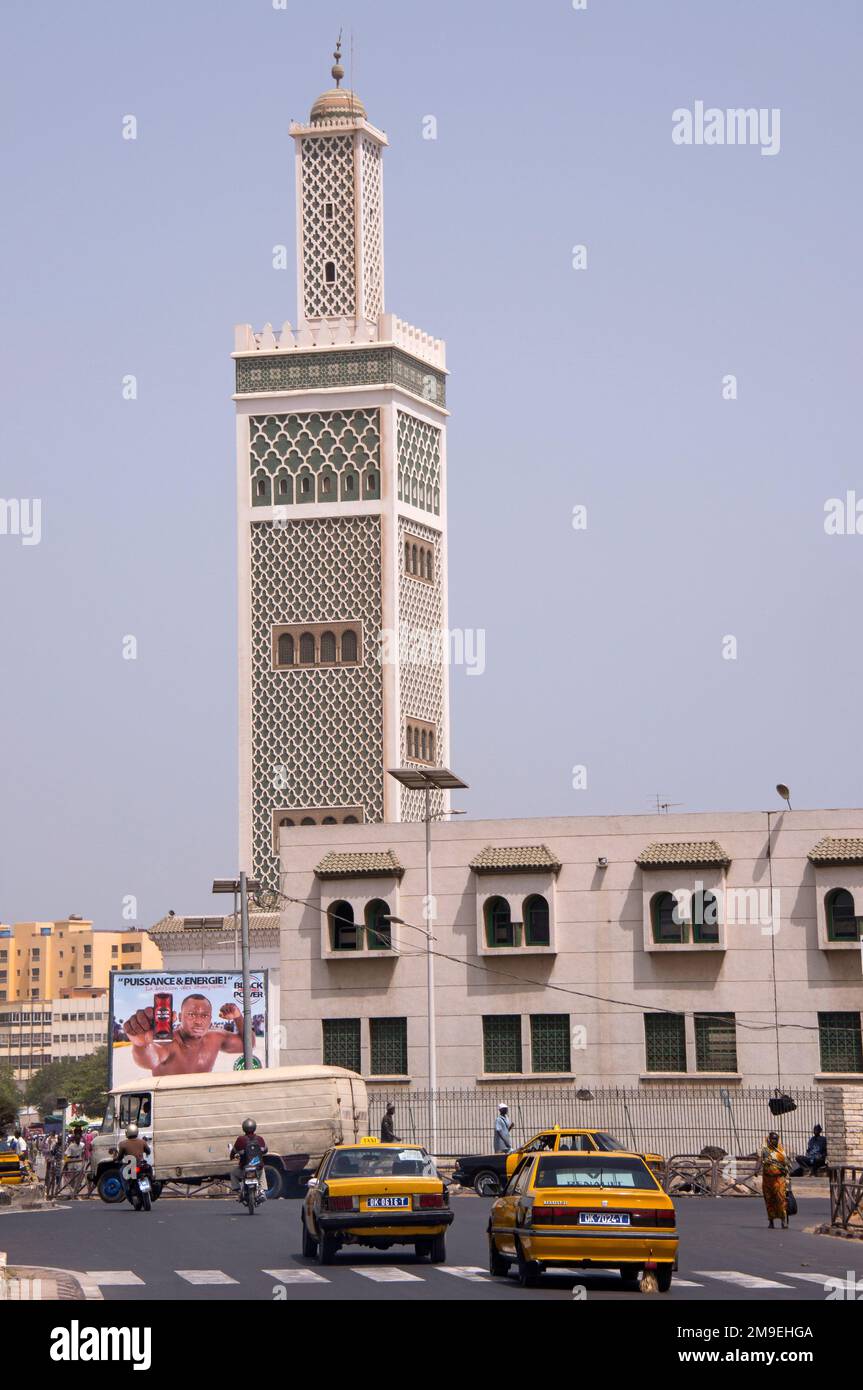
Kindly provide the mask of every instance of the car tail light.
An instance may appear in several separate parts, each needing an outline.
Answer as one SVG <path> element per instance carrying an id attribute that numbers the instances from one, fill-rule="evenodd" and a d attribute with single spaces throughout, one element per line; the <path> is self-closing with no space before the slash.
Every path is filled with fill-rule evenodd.
<path id="1" fill-rule="evenodd" d="M 565 1206 L 539 1206 L 535 1204 L 533 1208 L 532 1221 L 533 1225 L 550 1224 L 565 1224 L 576 1225 L 578 1220 L 577 1213 L 573 1208 Z"/>
<path id="2" fill-rule="evenodd" d="M 419 1208 L 441 1208 L 445 1205 L 443 1194 L 423 1194 L 419 1196 L 418 1202 Z"/>
<path id="3" fill-rule="evenodd" d="M 666 1209 L 642 1209 L 631 1212 L 631 1225 L 641 1227 L 674 1227 L 676 1223 L 675 1211 Z"/>
<path id="4" fill-rule="evenodd" d="M 326 1201 L 327 1209 L 331 1211 L 349 1211 L 354 1209 L 354 1199 L 349 1196 L 328 1196 Z"/>

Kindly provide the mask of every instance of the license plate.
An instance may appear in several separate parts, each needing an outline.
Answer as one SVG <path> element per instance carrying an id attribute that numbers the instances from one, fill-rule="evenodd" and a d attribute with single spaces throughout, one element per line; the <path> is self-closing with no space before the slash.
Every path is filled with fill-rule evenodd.
<path id="1" fill-rule="evenodd" d="M 139 1189 L 142 1191 L 150 1191 L 150 1184 L 148 1178 L 140 1178 L 139 1181 Z"/>
<path id="2" fill-rule="evenodd" d="M 621 1227 L 630 1225 L 630 1214 L 617 1212 L 589 1212 L 581 1211 L 579 1215 L 579 1225 L 596 1226 L 617 1226 Z"/>
<path id="3" fill-rule="evenodd" d="M 246 1178 L 244 1181 L 246 1186 L 257 1186 L 257 1178 Z"/>
<path id="4" fill-rule="evenodd" d="M 410 1209 L 410 1197 L 406 1196 L 382 1196 L 380 1197 L 371 1197 L 366 1200 L 366 1207 L 370 1209 Z"/>

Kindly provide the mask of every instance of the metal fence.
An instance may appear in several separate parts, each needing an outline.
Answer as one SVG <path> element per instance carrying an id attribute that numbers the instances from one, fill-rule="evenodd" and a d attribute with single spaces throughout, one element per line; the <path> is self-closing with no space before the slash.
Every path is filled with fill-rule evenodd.
<path id="1" fill-rule="evenodd" d="M 774 1093 L 770 1088 L 737 1088 L 683 1084 L 632 1088 L 604 1087 L 585 1090 L 559 1086 L 441 1089 L 437 1091 L 438 1154 L 444 1156 L 490 1153 L 498 1100 L 507 1102 L 514 1124 L 513 1139 L 516 1147 L 550 1124 L 576 1128 L 593 1128 L 610 1133 L 626 1147 L 640 1152 L 654 1151 L 667 1156 L 684 1153 L 697 1154 L 706 1145 L 716 1146 L 737 1157 L 754 1153 L 772 1128 L 779 1133 L 789 1158 L 804 1152 L 814 1124 L 823 1122 L 823 1095 L 817 1087 L 788 1090 L 798 1109 L 774 1118 L 767 1103 Z M 370 1131 L 377 1135 L 386 1103 L 392 1101 L 396 1107 L 395 1129 L 400 1138 L 414 1142 L 428 1143 L 429 1091 L 396 1087 L 391 1090 L 369 1083 Z"/>

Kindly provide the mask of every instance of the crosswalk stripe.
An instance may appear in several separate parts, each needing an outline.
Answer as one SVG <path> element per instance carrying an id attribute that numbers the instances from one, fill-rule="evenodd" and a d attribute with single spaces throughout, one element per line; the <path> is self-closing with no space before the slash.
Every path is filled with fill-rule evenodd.
<path id="1" fill-rule="evenodd" d="M 174 1272 L 182 1279 L 193 1285 L 233 1285 L 239 1282 L 220 1270 L 175 1270 Z"/>
<path id="2" fill-rule="evenodd" d="M 841 1282 L 841 1276 L 829 1275 L 814 1273 L 796 1271 L 798 1272 L 780 1272 L 783 1277 L 793 1278 L 816 1283 L 823 1285 L 830 1281 L 837 1280 Z"/>
<path id="3" fill-rule="evenodd" d="M 692 1272 L 702 1276 L 737 1285 L 751 1290 L 766 1289 L 787 1289 L 793 1286 L 757 1276 L 731 1270 L 696 1270 Z"/>
<path id="4" fill-rule="evenodd" d="M 480 1267 L 439 1265 L 435 1267 L 438 1272 L 452 1275 L 469 1281 L 478 1282 L 488 1281 L 491 1277 L 488 1272 Z"/>
<path id="5" fill-rule="evenodd" d="M 324 1276 L 311 1269 L 302 1267 L 296 1267 L 288 1269 L 265 1269 L 261 1272 L 272 1277 L 282 1284 L 312 1283 L 329 1283 L 330 1281 Z"/>
<path id="6" fill-rule="evenodd" d="M 85 1272 L 89 1280 L 101 1286 L 108 1287 L 142 1285 L 146 1282 L 130 1270 L 93 1270 Z"/>
<path id="7" fill-rule="evenodd" d="M 397 1267 L 391 1266 L 370 1266 L 365 1267 L 353 1266 L 347 1266 L 352 1272 L 377 1282 L 423 1282 L 422 1278 Z"/>
<path id="8" fill-rule="evenodd" d="M 680 1278 L 679 1278 L 674 1274 L 672 1287 L 691 1287 L 700 1288 L 705 1286 L 698 1282 Z"/>

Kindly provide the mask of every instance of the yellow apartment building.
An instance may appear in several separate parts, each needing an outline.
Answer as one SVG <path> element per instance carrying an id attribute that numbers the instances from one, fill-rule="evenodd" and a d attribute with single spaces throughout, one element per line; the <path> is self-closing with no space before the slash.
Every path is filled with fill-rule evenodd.
<path id="1" fill-rule="evenodd" d="M 145 932 L 135 929 L 120 931 L 95 931 L 91 921 L 71 916 L 61 921 L 0 924 L 0 1004 L 59 999 L 77 990 L 107 989 L 111 971 L 161 968 L 161 951 Z"/>

